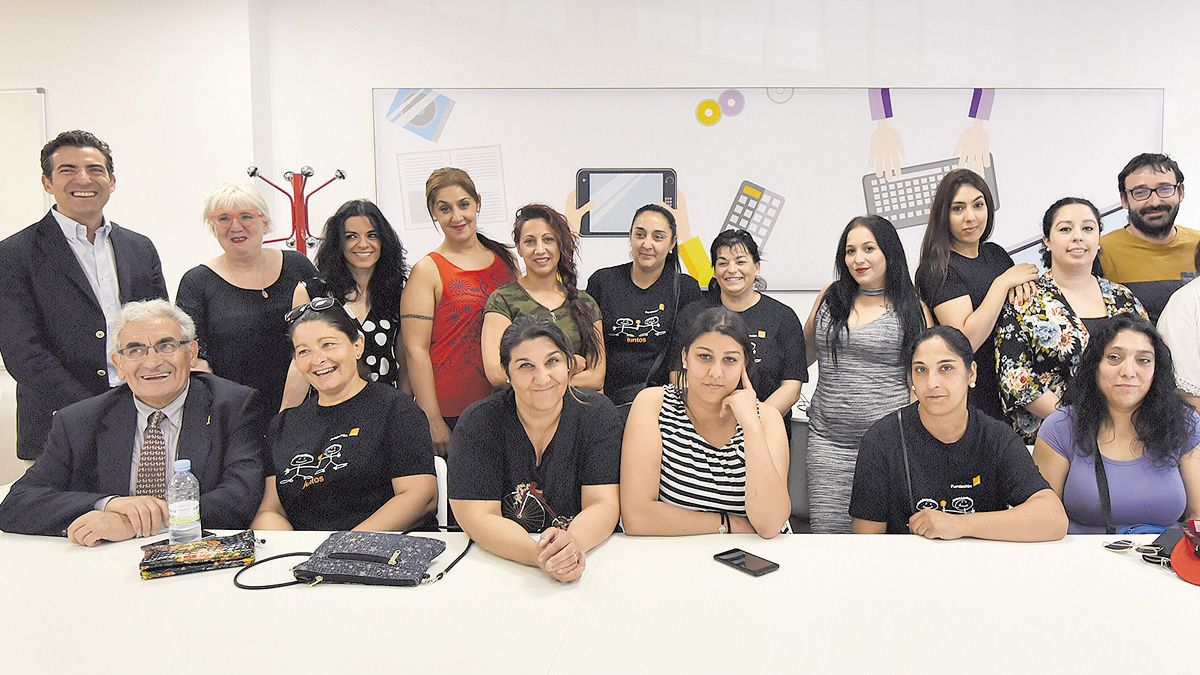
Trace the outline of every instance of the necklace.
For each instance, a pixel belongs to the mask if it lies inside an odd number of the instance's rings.
[[[263,298],[265,299],[269,298],[269,295],[266,289],[261,289],[260,292]]]
[[[863,295],[871,297],[875,297],[882,296],[886,293],[886,287],[875,288],[871,289],[859,287],[859,292]]]

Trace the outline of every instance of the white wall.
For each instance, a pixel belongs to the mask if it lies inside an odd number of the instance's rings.
[[[1163,87],[1166,91],[1165,148],[1187,167],[1199,167],[1200,128],[1187,122],[1200,104],[1200,91],[1188,74],[1200,71],[1200,58],[1190,46],[1200,7],[1184,0],[1155,4],[1152,26],[1138,19],[1126,2],[1107,1],[991,3],[976,0],[905,2],[882,0],[784,2],[758,1],[609,0],[605,3],[520,0],[417,0],[388,2],[300,0],[212,0],[203,3],[81,2],[30,3],[0,0],[0,88],[46,87],[49,133],[76,126],[93,130],[115,148],[119,181],[108,210],[112,217],[156,238],[172,290],[183,271],[219,251],[197,218],[202,197],[222,180],[243,178],[246,165],[256,164],[272,177],[309,163],[320,177],[342,167],[349,176],[314,199],[311,220],[318,225],[345,198],[374,195],[370,88],[415,85],[443,87],[706,86]],[[795,293],[784,296],[803,315],[812,294]],[[28,162],[30,183],[37,186],[37,157],[7,159]],[[277,219],[287,221],[286,200],[272,194]],[[1086,163],[1086,156],[1051,160]]]
[[[1189,171],[1200,171],[1200,126],[1188,123],[1200,105],[1194,32],[1200,24],[1200,4],[1177,0],[1141,7],[1113,0],[987,2],[978,0],[813,0],[808,2],[659,0],[587,2],[516,0],[423,0],[376,2],[353,0],[208,0],[199,3],[59,0],[49,3],[0,0],[0,88],[45,87],[49,132],[79,127],[95,131],[115,148],[118,185],[107,213],[156,239],[172,293],[183,271],[220,251],[199,222],[201,200],[218,182],[243,177],[246,165],[256,164],[272,177],[307,163],[322,177],[341,167],[349,176],[314,199],[311,220],[319,225],[344,198],[374,195],[370,88],[406,86],[463,87],[831,86],[954,87],[1161,87],[1166,90],[1165,147]],[[779,296],[806,317],[813,294],[784,292]],[[6,157],[6,161],[28,163],[30,184],[37,187],[37,157]],[[278,220],[287,221],[286,201],[270,196]],[[1088,157],[1047,157],[1047,162],[1088,162]],[[1200,221],[1185,204],[1184,223]]]

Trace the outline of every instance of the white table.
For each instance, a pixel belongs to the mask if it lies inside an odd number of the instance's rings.
[[[535,569],[504,561],[476,547],[441,583],[415,588],[324,585],[252,592],[234,588],[231,570],[141,582],[136,573],[139,541],[84,548],[53,538],[0,534],[0,659],[6,672],[206,672],[285,673],[330,672],[565,673],[694,672],[1127,672],[1130,665],[1182,658],[1185,638],[1196,644],[1200,587],[1191,586],[1133,556],[1102,551],[1099,537],[1072,537],[1052,544],[1011,544],[974,541],[932,542],[909,536],[782,536],[766,542],[749,535],[716,535],[670,539],[615,536],[593,554],[582,582],[560,586]],[[782,569],[759,579],[713,562],[713,553],[737,546],[780,563]],[[265,533],[259,556],[316,547],[324,533]],[[297,557],[245,575],[247,582],[283,580]],[[442,569],[466,543],[462,535],[433,535],[450,542],[433,569]],[[195,656],[172,662],[172,646],[190,643]]]

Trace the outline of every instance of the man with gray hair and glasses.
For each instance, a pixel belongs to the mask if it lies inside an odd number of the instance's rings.
[[[126,384],[60,410],[54,417],[44,453],[0,505],[0,530],[22,534],[61,535],[84,546],[157,534],[169,520],[164,491],[175,459],[190,459],[201,488],[201,514],[204,526],[237,530],[250,524],[262,497],[264,483],[261,459],[268,413],[255,390],[207,373],[191,372],[198,354],[194,323],[186,313],[162,299],[128,303],[122,308],[117,321],[117,347],[110,360]]]

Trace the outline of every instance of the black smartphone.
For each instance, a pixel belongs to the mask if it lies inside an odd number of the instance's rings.
[[[756,577],[761,576],[779,569],[779,564],[749,553],[741,549],[735,548],[714,555],[714,559]]]

